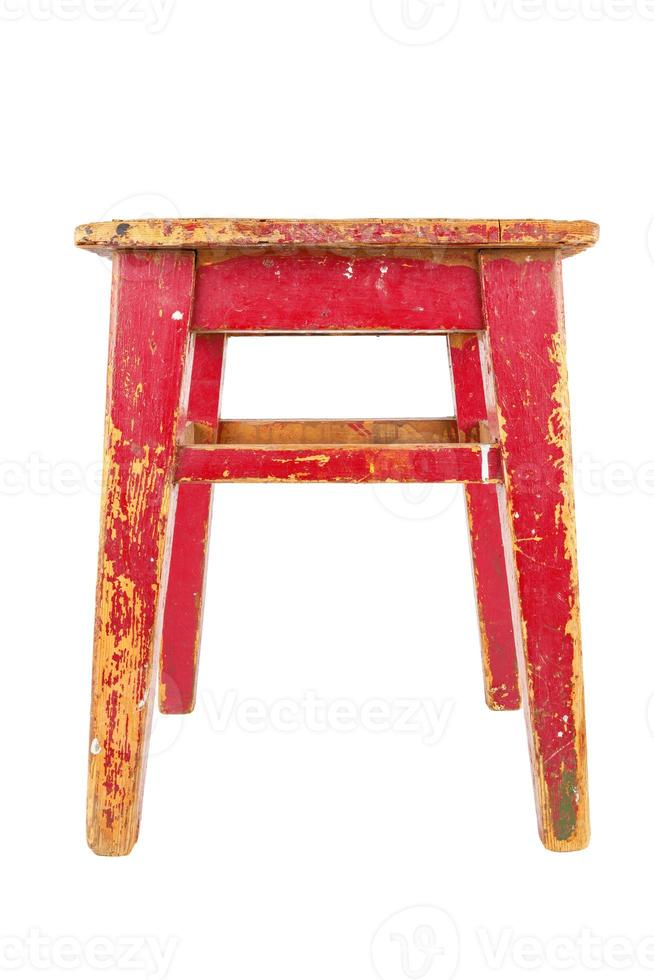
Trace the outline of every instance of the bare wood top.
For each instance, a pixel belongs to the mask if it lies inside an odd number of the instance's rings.
[[[436,246],[485,248],[490,247],[559,248],[566,254],[573,254],[595,244],[599,236],[599,226],[587,221],[526,220],[388,219],[350,220],[224,219],[173,218],[161,219],[114,220],[77,226],[74,243],[79,247],[102,253],[120,249],[192,248],[275,246],[314,246],[329,247],[384,246],[413,247]]]

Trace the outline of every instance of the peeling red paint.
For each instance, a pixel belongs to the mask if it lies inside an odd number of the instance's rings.
[[[463,482],[466,487],[482,637],[486,651],[488,702],[495,707],[516,707],[514,642],[529,727],[541,835],[546,846],[559,851],[584,847],[588,839],[588,811],[570,436],[560,275],[560,255],[593,244],[598,230],[587,223],[475,222],[230,222],[170,219],[81,228],[80,245],[115,248],[100,555],[98,582],[89,763],[88,834],[90,845],[100,854],[127,854],[138,834],[159,631],[163,628],[161,704],[164,711],[191,710],[194,696],[212,482]],[[226,332],[344,332],[360,330],[449,333],[458,420],[232,420],[217,424]],[[414,244],[448,235],[447,243],[512,241],[514,248],[396,249],[411,234]],[[212,333],[197,335],[192,374],[185,366],[190,323]],[[275,247],[234,249],[239,234],[260,247],[269,233]],[[140,234],[156,238],[151,249],[130,250]],[[327,248],[331,234],[346,237],[346,249]],[[195,319],[191,319],[196,258],[199,263]],[[194,253],[210,235],[213,251]],[[535,237],[537,251],[515,248]]]
[[[147,730],[151,708],[155,625],[159,584],[162,570],[167,513],[171,505],[175,434],[189,324],[194,272],[193,254],[124,252],[115,255],[108,378],[104,484],[96,611],[94,662],[90,744],[97,740],[100,750],[89,754],[89,795],[88,828],[89,844],[100,853],[126,853],[137,839]]]
[[[477,270],[472,264],[451,264],[417,257],[411,258],[385,255],[379,258],[326,251],[298,251],[264,250],[232,255],[198,267],[193,327],[202,330],[223,330],[231,332],[301,332],[362,331],[399,332],[482,329],[480,292]]]
[[[370,483],[375,482],[482,482],[483,458],[478,446],[438,444],[427,446],[364,445],[341,446],[210,446],[182,447],[179,452],[176,479],[180,481],[197,480],[220,482],[257,481]],[[501,462],[498,449],[492,446],[488,456],[489,480],[501,480]]]
[[[540,804],[541,832],[547,846],[562,849],[584,847],[588,840],[587,781],[571,450],[560,262],[558,253],[481,253],[481,272],[488,341],[497,405],[498,431],[505,463],[510,539],[517,574],[520,620],[518,630],[524,649],[523,695],[531,725],[534,774]]]
[[[240,247],[271,245],[314,247],[423,247],[434,246],[451,247],[492,246],[504,241],[518,244],[562,246],[567,254],[589,247],[597,240],[598,226],[586,221],[517,221],[505,219],[392,219],[355,220],[325,219],[303,220],[201,218],[194,219],[179,218],[175,219],[141,219],[80,225],[76,230],[76,244],[80,247],[102,251],[119,247],[140,248],[174,247],[199,249],[230,245]]]
[[[212,486],[208,484],[184,484],[179,486],[163,623],[160,669],[160,710],[168,714],[188,713],[194,708],[206,569],[206,560],[211,518]],[[187,419],[215,427],[218,420],[226,338],[221,334],[198,334],[195,339]]]
[[[486,702],[494,710],[513,710],[521,707],[509,588],[505,563],[497,486],[490,485],[470,485],[465,488],[468,523],[483,661]],[[449,350],[458,426],[463,439],[469,439],[487,414],[477,334],[451,336]]]

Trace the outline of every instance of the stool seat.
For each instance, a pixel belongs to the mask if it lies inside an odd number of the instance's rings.
[[[151,718],[157,693],[161,712],[175,714],[194,710],[213,482],[461,483],[464,487],[479,625],[485,699],[492,710],[525,709],[540,837],[549,850],[570,851],[585,847],[589,838],[586,752],[570,428],[560,261],[596,243],[598,226],[586,221],[407,219],[340,220],[125,218],[77,227],[76,245],[112,257],[113,266],[103,485],[89,746],[88,841],[98,855],[128,854],[138,838]],[[219,412],[226,348],[230,335],[441,334],[447,338],[455,407],[451,418],[341,419],[224,419]]]
[[[228,246],[244,247],[251,246],[377,247],[501,247],[558,248],[567,256],[596,244],[599,234],[599,225],[586,221],[478,219],[388,219],[344,220],[320,219],[307,220],[293,219],[168,218],[131,220],[119,219],[77,226],[74,243],[79,247],[106,254],[120,248],[190,248],[195,250]]]

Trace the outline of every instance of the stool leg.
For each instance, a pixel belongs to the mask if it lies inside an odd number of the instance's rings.
[[[166,544],[168,515],[175,505],[173,476],[176,436],[186,354],[194,277],[194,253],[190,252],[116,252],[114,259],[99,563],[97,588],[90,740],[87,824],[88,845],[99,855],[126,855],[137,840],[153,701],[155,634],[159,588],[167,573]]]
[[[555,252],[502,251],[481,253],[481,280],[488,337],[484,340],[486,371],[489,422],[503,449],[507,506],[505,536],[509,573],[516,576],[517,593],[515,632],[521,641],[521,679],[529,736],[541,838],[547,848],[562,852],[586,847],[589,837],[586,754],[569,406],[567,386],[560,255]]]
[[[481,644],[486,704],[493,710],[517,709],[521,706],[514,635],[500,518],[500,503],[496,485],[470,484],[465,486],[465,495]],[[452,334],[448,343],[456,412],[461,441],[477,441],[479,424],[486,421],[486,407],[478,338],[476,334]]]
[[[164,615],[160,663],[159,705],[162,712],[168,714],[190,713],[194,708],[201,632],[213,488],[211,484],[186,483],[179,485]],[[187,418],[191,421],[202,422],[215,428],[218,423],[226,338],[224,334],[197,334],[195,340]]]

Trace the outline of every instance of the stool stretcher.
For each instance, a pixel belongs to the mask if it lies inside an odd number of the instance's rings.
[[[231,482],[298,482],[375,483],[392,482],[415,483],[485,483],[500,482],[502,478],[502,465],[499,447],[476,444],[441,444],[414,446],[395,445],[309,445],[241,446],[216,445],[186,446],[179,449],[175,477],[176,481]]]

